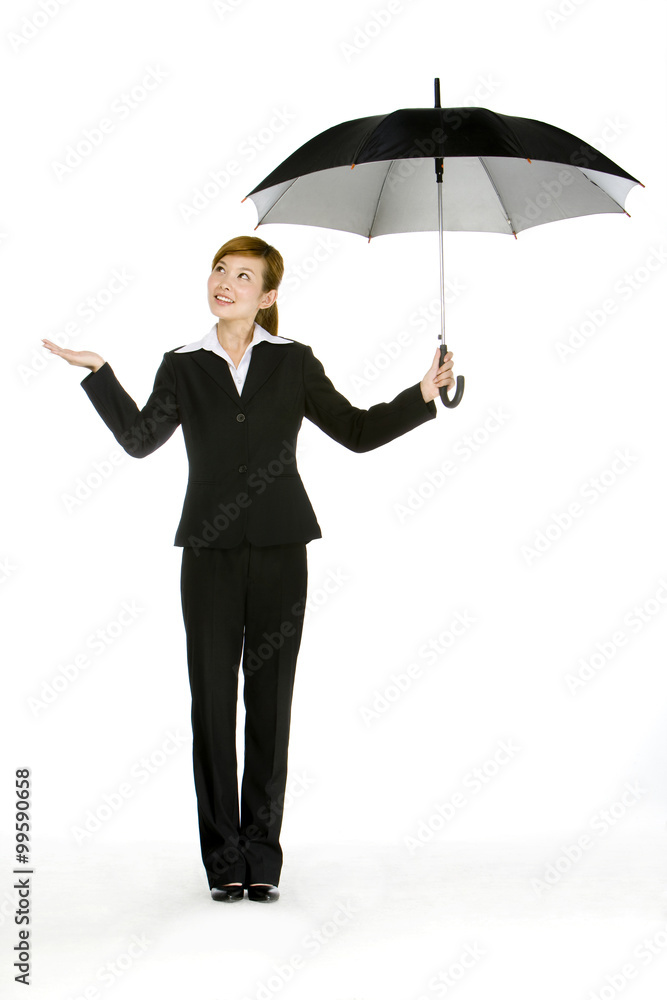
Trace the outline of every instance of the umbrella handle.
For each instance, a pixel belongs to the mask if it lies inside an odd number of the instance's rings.
[[[448,389],[444,386],[440,388],[440,397],[443,405],[449,408],[454,408],[459,404],[463,395],[465,382],[464,377],[459,375],[456,379],[456,386],[454,395],[451,400],[448,395]],[[444,357],[447,352],[447,346],[444,344],[440,344],[440,366],[444,361]]]

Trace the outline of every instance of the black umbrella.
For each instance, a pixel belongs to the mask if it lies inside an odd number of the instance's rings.
[[[501,232],[516,237],[518,232],[551,221],[599,213],[625,213],[625,198],[634,184],[643,184],[594,148],[573,135],[541,121],[499,114],[483,108],[441,108],[439,79],[435,79],[435,108],[402,109],[388,114],[355,119],[332,127],[302,145],[248,194],[258,210],[258,224],[293,223],[350,231],[370,237],[392,233],[439,230],[441,319],[440,364],[447,350],[445,338],[443,230]],[[444,406],[454,407],[461,401],[465,379],[459,375],[452,400],[444,387],[439,391]],[[433,193],[434,170],[438,198]]]

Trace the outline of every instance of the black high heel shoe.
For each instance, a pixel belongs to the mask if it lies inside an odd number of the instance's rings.
[[[264,902],[273,902],[278,900],[280,896],[279,890],[276,886],[265,884],[258,884],[254,885],[246,885],[249,900]]]
[[[244,893],[244,888],[243,884],[235,885],[229,884],[211,885],[211,896],[214,901],[218,901],[231,902],[243,899]]]

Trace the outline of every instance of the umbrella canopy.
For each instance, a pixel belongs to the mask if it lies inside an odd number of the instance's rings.
[[[438,230],[440,235],[441,361],[445,356],[443,230],[505,233],[516,237],[518,232],[544,223],[601,213],[627,213],[624,206],[628,191],[640,182],[606,156],[572,134],[542,121],[500,114],[480,107],[440,108],[439,83],[435,80],[435,108],[402,109],[389,114],[354,119],[328,129],[302,145],[248,194],[258,210],[258,224],[293,223],[353,232],[370,237],[394,233]],[[444,406],[456,406],[461,398],[465,381],[458,375],[456,394],[450,401],[445,388],[440,393]]]
[[[511,235],[540,224],[597,213],[624,212],[625,197],[634,185],[642,183],[601,153],[568,132],[539,121],[506,115],[480,108],[401,109],[390,114],[357,119],[334,126],[302,145],[247,195],[255,203],[260,223],[295,223],[347,231],[370,237],[394,233],[439,230],[438,209],[434,188],[433,160],[444,157],[443,228],[449,231],[499,232]]]

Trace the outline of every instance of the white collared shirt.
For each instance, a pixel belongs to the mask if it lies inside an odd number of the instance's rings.
[[[229,369],[240,396],[248,372],[253,346],[258,343],[265,340],[279,344],[288,344],[294,341],[272,335],[255,322],[253,337],[237,367],[220,343],[217,336],[217,322],[202,339],[177,349],[174,353],[181,353],[203,349],[211,351],[228,361]]]

